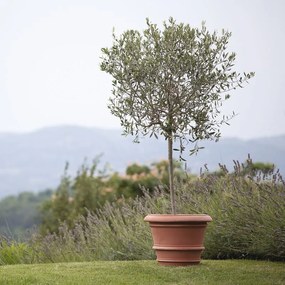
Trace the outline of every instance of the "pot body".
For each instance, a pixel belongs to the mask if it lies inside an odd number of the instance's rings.
[[[206,227],[208,222],[212,221],[211,217],[207,215],[156,215],[152,214],[146,216],[144,220],[150,223],[153,240],[153,248],[156,252],[157,260],[160,265],[179,266],[186,266],[199,264],[201,260],[201,254],[204,249],[203,243]]]

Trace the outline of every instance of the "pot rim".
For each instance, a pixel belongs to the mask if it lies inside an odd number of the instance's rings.
[[[169,214],[148,214],[144,219],[144,221],[149,222],[210,222],[213,220],[212,219],[209,215],[205,214],[175,214],[177,215]]]

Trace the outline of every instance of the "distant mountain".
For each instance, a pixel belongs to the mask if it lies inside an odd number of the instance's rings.
[[[89,163],[101,153],[101,166],[108,162],[114,170],[122,172],[128,164],[135,162],[147,164],[167,158],[167,146],[164,139],[144,139],[138,144],[133,143],[133,137],[123,137],[120,130],[109,130],[69,126],[45,128],[35,132],[22,134],[12,134],[4,133],[0,134],[0,198],[9,195],[25,191],[37,191],[55,187],[59,184],[60,178],[63,173],[66,162],[70,164],[69,173],[74,174],[83,163],[86,158]],[[200,146],[205,146],[205,149],[199,152],[198,156],[191,156],[188,160],[188,166],[194,174],[206,163],[210,170],[216,170],[219,162],[231,166],[233,160],[245,161],[249,152],[254,161],[270,162],[275,163],[282,173],[285,173],[285,135],[283,136],[257,139],[245,141],[234,138],[224,138],[219,143],[209,142],[201,142]]]

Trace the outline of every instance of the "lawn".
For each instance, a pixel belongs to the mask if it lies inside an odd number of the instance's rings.
[[[0,267],[0,284],[7,285],[13,284],[17,285],[30,284],[42,285],[43,284],[50,284],[54,285],[59,284],[101,284],[105,285],[110,284],[148,284],[152,285],[161,284],[171,284],[175,285],[184,284],[246,284],[251,285],[256,284],[260,285],[265,284],[285,284],[285,263],[260,261],[238,260],[215,261],[211,260],[204,260],[200,266],[186,267],[166,267],[158,266],[155,261],[114,261],[79,263],[36,264],[30,265],[12,265]]]

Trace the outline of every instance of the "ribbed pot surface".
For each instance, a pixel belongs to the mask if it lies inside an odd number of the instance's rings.
[[[159,264],[164,265],[185,266],[190,265],[199,264],[201,260],[201,254],[204,249],[203,243],[204,239],[205,230],[208,222],[212,221],[211,217],[207,215],[156,215],[152,214],[145,217],[144,220],[150,223],[153,240],[153,248],[156,252],[157,260]]]

